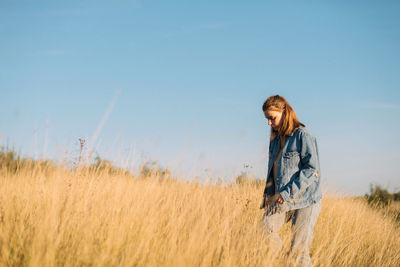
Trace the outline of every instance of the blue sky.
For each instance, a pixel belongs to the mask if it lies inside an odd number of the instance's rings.
[[[250,172],[260,177],[265,176],[269,130],[260,108],[267,97],[274,94],[284,95],[292,105],[300,118],[317,137],[326,188],[352,194],[366,193],[370,183],[379,183],[393,190],[400,190],[398,167],[400,146],[398,141],[400,106],[400,2],[394,1],[208,1],[197,2],[189,1],[18,1],[1,0],[0,5],[0,136],[2,143],[12,145],[25,155],[73,161],[79,151],[78,138],[93,140],[97,128],[102,125],[93,146],[99,155],[127,166],[137,165],[147,159],[157,160],[164,167],[169,166],[177,173],[190,177],[207,174],[229,180],[243,170],[244,163],[251,165]]]

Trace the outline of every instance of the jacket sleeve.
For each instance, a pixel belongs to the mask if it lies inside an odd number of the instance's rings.
[[[292,198],[296,198],[300,192],[304,192],[313,182],[317,180],[320,175],[320,171],[318,149],[316,139],[312,134],[306,133],[302,133],[300,137],[300,154],[301,168],[297,177],[289,181],[285,186],[280,189],[280,193],[284,201],[288,201]]]

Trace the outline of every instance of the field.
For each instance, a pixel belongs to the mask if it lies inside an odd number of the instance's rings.
[[[236,185],[223,185],[178,181],[157,172],[149,172],[144,177],[133,177],[123,172],[113,172],[105,168],[84,168],[73,170],[41,164],[34,164],[12,170],[4,167],[0,169],[0,266],[291,266],[294,260],[287,257],[284,250],[278,258],[274,258],[258,225],[262,212],[259,208],[263,187],[251,182]],[[316,225],[311,250],[311,255],[314,266],[400,266],[400,231],[398,223],[386,213],[370,208],[363,199],[329,196],[325,193],[322,210]],[[281,228],[281,235],[287,251],[290,243],[290,223]]]

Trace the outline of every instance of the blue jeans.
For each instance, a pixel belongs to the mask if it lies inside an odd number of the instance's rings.
[[[268,239],[272,250],[277,255],[282,247],[282,241],[279,236],[278,232],[281,227],[286,221],[286,216],[291,214],[293,216],[292,221],[292,231],[293,237],[291,243],[291,249],[292,255],[296,257],[298,266],[312,266],[311,260],[309,254],[309,247],[310,247],[314,230],[314,226],[321,210],[321,201],[317,202],[317,203],[307,207],[282,213],[279,213],[267,216],[264,214],[261,220],[261,224]]]

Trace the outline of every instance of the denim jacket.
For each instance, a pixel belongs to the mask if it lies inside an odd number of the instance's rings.
[[[270,141],[269,150],[269,158],[266,185],[264,192],[264,199],[272,198],[273,194],[280,193],[285,203],[281,204],[274,202],[272,203],[266,213],[269,214],[278,213],[290,210],[303,208],[318,202],[322,198],[321,183],[321,175],[318,150],[316,138],[309,130],[301,126],[298,129],[287,136],[279,158],[277,160],[277,172],[276,183],[275,185],[271,174],[276,155],[277,155],[280,147],[280,137],[278,136],[274,139]]]

